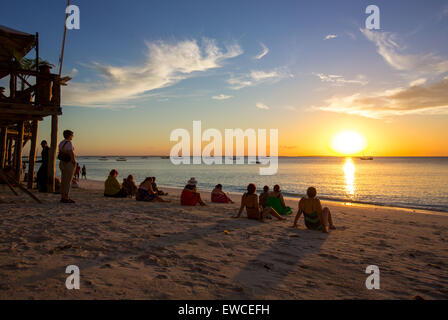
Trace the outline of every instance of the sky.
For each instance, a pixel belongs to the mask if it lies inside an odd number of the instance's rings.
[[[73,78],[63,90],[59,131],[70,129],[75,132],[74,144],[78,155],[167,155],[175,142],[170,141],[170,132],[180,127],[192,131],[193,120],[201,120],[203,129],[215,128],[221,131],[234,128],[279,129],[279,154],[284,156],[339,155],[331,147],[331,139],[342,130],[353,130],[364,136],[368,147],[361,153],[376,156],[448,156],[448,1],[435,0],[429,1],[229,1],[101,1],[72,0],[80,8],[80,30],[68,30],[62,74]],[[65,14],[65,1],[37,1],[15,0],[3,5],[0,15],[1,24],[29,33],[39,32],[41,57],[57,65],[61,47]],[[366,7],[372,3],[380,8],[380,30],[366,30]],[[50,122],[48,118],[40,123],[39,138],[49,140]],[[7,86],[1,79],[0,85]]]

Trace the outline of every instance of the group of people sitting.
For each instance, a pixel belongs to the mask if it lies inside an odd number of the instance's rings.
[[[285,216],[292,214],[292,209],[284,203],[285,201],[279,185],[275,185],[272,192],[269,190],[269,186],[264,186],[263,191],[259,197],[256,193],[256,185],[252,183],[247,186],[247,192],[242,195],[240,208],[238,214],[233,218],[239,218],[245,208],[248,218],[263,221],[267,218],[275,217],[279,220],[286,220]],[[299,202],[299,207],[295,218],[293,227],[297,227],[298,220],[303,213],[306,227],[312,230],[318,230],[326,233],[330,229],[335,229],[330,211],[328,207],[322,208],[321,202],[317,197],[317,189],[314,187],[309,187],[307,191],[307,196],[302,198]],[[187,183],[181,194],[181,205],[195,206],[197,204],[204,206],[206,205],[197,189],[197,179],[191,178]],[[218,203],[233,203],[229,196],[222,190],[222,184],[217,184],[211,193],[211,202]]]
[[[247,186],[247,192],[242,195],[240,208],[237,214],[234,218],[239,218],[245,208],[248,219],[264,221],[273,217],[279,220],[286,220],[285,216],[292,214],[292,209],[286,205],[284,198],[279,185],[275,185],[272,192],[268,186],[264,186],[262,193],[258,196],[256,192],[257,189],[255,184],[251,183]],[[115,169],[110,172],[109,176],[105,182],[105,189],[104,196],[109,197],[121,198],[128,197],[135,197],[137,201],[158,202],[171,202],[168,200],[164,200],[161,196],[168,194],[158,188],[154,177],[148,177],[137,187],[134,181],[134,177],[130,175],[120,184],[117,179],[118,173]],[[322,208],[321,202],[317,197],[317,190],[314,186],[307,189],[307,196],[302,198],[299,202],[298,207],[298,211],[294,220],[293,227],[297,227],[298,220],[303,213],[305,225],[308,229],[326,232],[330,229],[335,229],[330,211],[328,207]],[[180,200],[181,205],[190,206],[194,206],[198,204],[202,206],[207,206],[197,189],[198,181],[192,176],[188,181],[181,193]],[[229,196],[224,192],[221,184],[217,184],[211,192],[211,202],[216,203],[234,203]]]
[[[121,185],[117,178],[118,176],[118,171],[114,169],[110,171],[110,172],[105,184],[104,196],[109,197],[118,198],[135,197],[137,201],[149,201],[170,202],[159,197],[167,194],[158,188],[155,177],[147,177],[137,188],[133,175],[129,175],[128,177],[123,179],[123,183]]]

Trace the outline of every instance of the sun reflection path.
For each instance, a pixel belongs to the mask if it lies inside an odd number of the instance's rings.
[[[356,169],[353,160],[350,158],[346,158],[345,163],[343,168],[345,176],[345,189],[347,194],[352,198],[355,194],[355,173]]]

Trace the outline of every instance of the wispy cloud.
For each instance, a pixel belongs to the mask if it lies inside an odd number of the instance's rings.
[[[153,90],[166,87],[193,76],[195,72],[204,72],[208,70],[221,67],[221,63],[226,60],[242,54],[242,49],[236,44],[226,47],[225,51],[218,47],[214,39],[203,39],[201,43],[195,40],[188,40],[175,43],[167,43],[162,41],[147,43],[148,54],[145,63],[140,66],[123,66],[119,67],[95,63],[90,66],[103,80],[99,82],[85,83],[72,83],[63,90],[63,105],[85,106],[94,107],[111,104],[119,104],[130,99],[134,99]]]
[[[296,112],[299,110],[294,106],[288,105],[284,107],[284,109],[289,111]]]
[[[367,29],[360,29],[366,38],[377,45],[377,51],[389,65],[398,70],[403,71],[413,71],[422,74],[440,74],[448,72],[448,60],[433,53],[429,53],[417,55],[410,55],[402,54],[401,52],[404,48],[400,47],[397,40],[397,35],[389,32],[372,31]]]
[[[260,44],[262,48],[262,52],[255,56],[254,59],[260,60],[261,59],[266,55],[269,53],[269,49],[265,44],[261,43]]]
[[[359,94],[359,93],[350,96],[340,97],[334,97],[326,101],[326,105],[318,108],[320,110],[357,115],[370,118],[383,118],[387,117],[414,114],[424,114],[428,115],[435,114],[448,114],[448,76],[444,79],[426,86],[418,83],[424,83],[422,79],[413,83],[410,87],[404,88],[398,88],[368,95]]]
[[[226,81],[231,85],[231,89],[238,90],[243,88],[257,85],[261,83],[268,82],[274,83],[284,78],[293,77],[290,73],[285,70],[280,69],[276,69],[271,71],[265,72],[267,71],[254,70],[247,74],[239,76],[233,76]]]
[[[256,102],[256,107],[263,110],[268,110],[269,108],[270,107],[260,102],[258,102],[257,104]]]
[[[213,96],[212,99],[217,100],[224,100],[232,98],[232,96],[223,94],[219,94],[221,95]]]
[[[345,31],[345,32],[352,40],[356,40],[357,38],[355,34],[353,32],[349,31]]]
[[[426,83],[427,81],[427,79],[425,78],[420,78],[418,79],[417,79],[411,82],[410,85],[411,87],[416,86],[420,86]]]
[[[328,40],[337,38],[338,36],[335,34],[328,34],[324,39],[324,40]]]
[[[345,79],[343,76],[339,75],[334,75],[328,74],[328,75],[321,73],[314,73],[314,75],[318,77],[322,82],[326,82],[330,83],[334,85],[338,85],[338,86],[346,84],[353,84],[366,85],[368,82],[365,77],[364,75],[358,75],[356,79]]]

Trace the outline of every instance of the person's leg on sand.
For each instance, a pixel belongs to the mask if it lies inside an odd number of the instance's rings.
[[[271,207],[266,207],[261,213],[261,221],[264,221],[265,218],[270,215],[278,219],[279,220],[286,220],[286,218],[285,218],[280,215]]]
[[[325,211],[328,218],[327,219],[329,227],[329,229],[333,230],[336,229],[336,228],[333,223],[331,212],[329,208],[328,207],[324,207],[323,210],[324,213]]]

